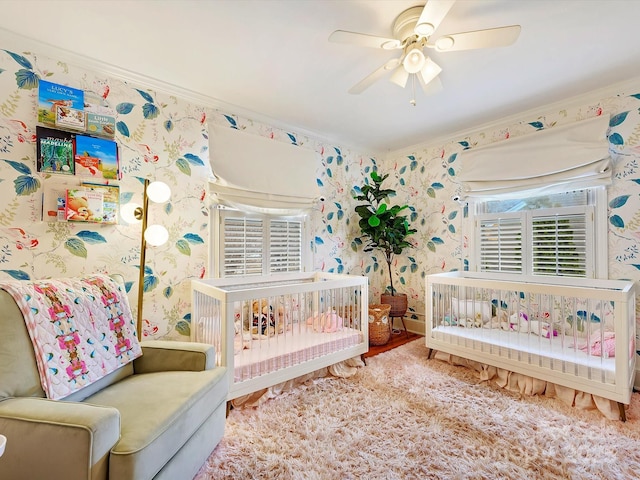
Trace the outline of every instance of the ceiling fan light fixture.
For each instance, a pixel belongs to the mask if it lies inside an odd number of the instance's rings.
[[[455,40],[450,36],[444,36],[439,38],[438,38],[435,43],[436,50],[439,51],[445,51],[450,49],[454,46],[455,42]]]
[[[405,68],[397,68],[394,72],[390,78],[390,81],[395,84],[404,89],[408,80],[409,74]]]
[[[423,81],[425,85],[428,84],[438,76],[443,69],[429,58],[426,58],[424,66],[420,72]]]
[[[425,64],[425,57],[420,47],[416,45],[409,50],[406,55],[402,62],[405,70],[412,75],[421,71]]]

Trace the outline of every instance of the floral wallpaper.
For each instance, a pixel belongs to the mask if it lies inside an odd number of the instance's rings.
[[[162,223],[170,232],[169,242],[161,247],[148,247],[144,275],[143,336],[188,339],[190,320],[190,279],[206,276],[208,261],[208,209],[206,204],[208,165],[208,141],[205,109],[166,95],[87,71],[72,65],[29,52],[0,50],[0,181],[2,185],[0,215],[0,278],[29,279],[73,276],[97,272],[123,274],[132,310],[136,315],[141,235],[141,224],[129,225],[121,221],[118,225],[43,221],[43,195],[48,188],[75,188],[81,179],[72,175],[41,174],[36,171],[36,137],[38,86],[41,79],[83,90],[86,96],[115,114],[122,176],[119,182],[121,205],[132,201],[141,204],[144,178],[165,181],[173,191],[170,201],[162,205],[150,204],[149,223]]]
[[[434,143],[429,142],[395,153],[378,155],[332,144],[330,139],[314,138],[229,113],[193,104],[172,96],[28,52],[0,50],[0,182],[4,183],[0,213],[0,278],[38,278],[75,275],[93,272],[120,273],[125,277],[132,310],[136,311],[140,248],[140,225],[99,225],[41,221],[42,193],[52,178],[39,175],[35,170],[35,139],[37,86],[39,78],[79,88],[115,111],[123,177],[120,184],[122,203],[141,201],[143,178],[164,180],[173,189],[170,203],[150,206],[150,221],[164,224],[170,231],[170,240],[165,246],[148,249],[145,270],[144,335],[149,338],[188,339],[190,323],[190,279],[209,276],[209,200],[208,125],[214,123],[316,151],[320,157],[316,181],[325,200],[309,213],[310,240],[307,247],[315,270],[365,275],[370,278],[370,302],[377,302],[388,281],[384,261],[379,255],[363,253],[352,240],[359,234],[353,196],[374,169],[391,175],[386,186],[398,190],[394,203],[411,205],[412,226],[419,231],[412,237],[413,248],[393,260],[394,283],[409,296],[408,327],[424,330],[425,275],[468,268],[469,217],[466,209],[451,198],[460,192],[458,155],[464,150],[599,115],[610,116],[609,143],[614,166],[613,184],[608,188],[609,212],[609,278],[640,279],[640,215],[640,88],[605,98],[587,98],[582,106],[550,111],[536,117],[480,130]]]

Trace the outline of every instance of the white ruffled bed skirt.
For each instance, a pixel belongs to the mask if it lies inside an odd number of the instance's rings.
[[[329,376],[347,378],[356,374],[357,368],[366,366],[360,356],[359,356],[336,363],[335,364],[278,384],[232,400],[231,403],[234,408],[257,407],[268,400],[290,392],[301,385],[312,380]]]
[[[559,399],[570,406],[586,410],[598,410],[607,418],[613,420],[620,420],[620,411],[617,402],[595,395],[590,394],[518,373],[485,364],[454,355],[434,350],[431,357],[455,365],[463,366],[475,370],[479,375],[481,381],[492,381],[498,386],[507,390],[529,396],[538,395]]]

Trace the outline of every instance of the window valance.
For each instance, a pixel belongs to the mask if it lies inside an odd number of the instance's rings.
[[[534,191],[550,193],[561,190],[583,188],[611,183],[611,164],[608,141],[606,135],[609,122],[608,116],[600,116],[571,124],[542,130],[531,134],[464,151],[460,154],[461,168],[459,179],[462,181],[464,197],[490,197],[510,193],[530,194]]]
[[[295,214],[309,209],[318,201],[319,193],[316,178],[316,170],[321,165],[317,153],[305,148],[240,131],[234,128],[212,125],[209,130],[210,160],[213,176],[210,186],[214,199],[218,203],[243,210],[284,215]]]

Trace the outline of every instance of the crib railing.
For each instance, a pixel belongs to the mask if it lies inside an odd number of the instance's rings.
[[[427,317],[426,345],[430,348],[534,377],[627,404],[629,403],[635,376],[635,333],[636,329],[635,310],[636,295],[634,283],[629,281],[500,276],[473,272],[451,272],[428,276],[426,289]]]
[[[258,277],[198,280],[192,282],[192,304],[191,337],[193,341],[209,343],[215,346],[217,364],[228,366],[230,386],[229,400],[239,397],[364,353],[368,350],[368,285],[366,277],[320,273],[298,273]]]

